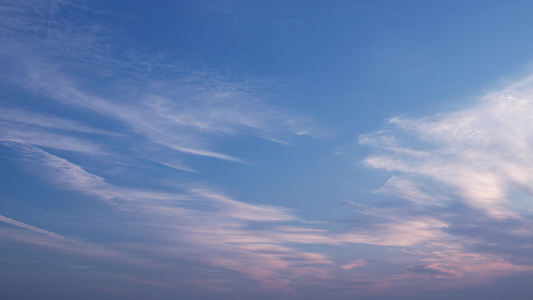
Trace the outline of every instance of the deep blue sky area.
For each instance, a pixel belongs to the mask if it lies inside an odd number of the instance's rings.
[[[401,299],[531,299],[533,229],[533,71],[532,1],[260,1],[238,0],[154,1],[0,0],[0,287],[1,299],[357,299],[362,300]]]

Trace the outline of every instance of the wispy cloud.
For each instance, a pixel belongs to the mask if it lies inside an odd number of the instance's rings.
[[[235,271],[247,278],[251,278],[265,286],[291,291],[288,286],[300,277],[335,281],[335,263],[327,255],[301,250],[296,245],[322,244],[340,246],[348,244],[363,244],[403,248],[421,258],[400,277],[396,276],[371,279],[371,285],[405,285],[407,278],[443,277],[448,278],[468,278],[472,282],[530,270],[527,265],[512,262],[498,253],[480,253],[475,247],[490,241],[490,236],[472,239],[464,228],[470,224],[462,224],[450,217],[450,211],[440,212],[428,217],[420,210],[418,218],[400,207],[392,209],[357,206],[359,212],[376,218],[371,224],[345,232],[337,232],[324,229],[311,228],[322,224],[307,224],[303,227],[294,225],[299,219],[294,213],[280,207],[247,204],[205,188],[193,187],[170,193],[116,186],[70,162],[30,145],[12,144],[24,158],[24,162],[46,175],[46,179],[61,188],[73,190],[105,199],[111,199],[122,215],[127,214],[126,221],[145,229],[136,235],[137,240],[158,238],[153,242],[145,245],[126,242],[115,247],[118,252],[151,257],[159,263],[180,258],[203,265]],[[350,263],[336,266],[347,271],[364,265],[367,261],[360,259]],[[488,265],[492,266],[482,277],[476,276],[476,272]],[[426,202],[415,201],[416,205],[427,206]],[[172,284],[163,279],[160,284]],[[514,227],[503,235],[521,227]],[[464,232],[453,232],[459,228]],[[521,235],[530,233],[520,231]]]
[[[387,129],[361,137],[360,143],[374,147],[378,150],[365,160],[366,166],[391,172],[393,176],[376,192],[385,194],[396,200],[385,219],[390,221],[392,242],[398,241],[397,245],[409,246],[419,255],[426,256],[422,263],[408,268],[404,278],[412,280],[413,276],[437,278],[459,278],[467,282],[481,282],[500,276],[532,271],[533,261],[525,258],[520,251],[506,251],[496,245],[511,244],[519,249],[529,247],[529,240],[533,233],[528,229],[532,219],[531,206],[533,161],[530,156],[533,146],[530,141],[533,136],[531,124],[533,113],[533,77],[528,77],[519,82],[499,91],[490,92],[476,104],[462,110],[418,119],[392,118]],[[388,208],[359,209],[359,213],[375,215]],[[432,222],[402,221],[425,216],[431,216]],[[411,236],[409,232],[422,233]],[[402,237],[403,227],[407,235]]]
[[[155,262],[136,257],[135,255],[99,244],[78,240],[65,236],[37,227],[0,215],[0,222],[15,226],[26,231],[16,230],[5,228],[0,228],[0,239],[10,243],[14,242],[29,245],[33,245],[50,249],[54,249],[63,255],[87,257],[92,259],[96,262],[102,260],[122,264],[158,268],[162,267]]]
[[[80,167],[62,158],[47,152],[31,145],[24,143],[9,141],[3,141],[2,145],[13,149],[18,152],[24,163],[30,171],[58,187],[82,192],[86,192],[106,198],[111,198],[100,191],[105,185],[105,180],[98,176],[87,172]]]
[[[57,71],[38,69],[32,66],[31,75],[28,80],[33,83],[33,88],[47,96],[69,107],[88,109],[108,119],[121,127],[119,132],[132,131],[148,141],[184,153],[211,157],[238,162],[242,162],[241,159],[209,149],[208,140],[218,136],[226,136],[230,138],[247,133],[274,140],[281,138],[275,136],[294,130],[300,132],[300,126],[294,127],[295,122],[302,123],[298,117],[264,105],[256,94],[245,92],[247,88],[222,81],[206,86],[188,83],[186,78],[177,78],[164,82],[144,83],[136,82],[137,87],[126,81],[108,88],[130,91],[111,98],[104,95],[96,95],[78,88],[76,83]],[[142,92],[137,85],[143,85]]]
[[[0,9],[0,59],[6,66],[0,75],[1,82],[24,96],[24,101],[17,102],[16,93],[0,98],[0,145],[16,153],[10,157],[53,187],[83,194],[106,208],[100,216],[87,214],[85,221],[98,229],[110,236],[89,240],[71,238],[0,215],[0,222],[11,225],[0,228],[0,239],[54,249],[61,253],[91,257],[95,260],[117,261],[143,270],[136,278],[124,272],[123,280],[172,290],[180,281],[227,293],[232,289],[229,284],[243,279],[270,295],[279,291],[298,297],[298,286],[333,287],[337,290],[368,289],[423,283],[427,286],[481,282],[497,277],[533,271],[531,258],[533,170],[533,126],[533,78],[528,78],[506,89],[488,94],[478,105],[459,111],[415,120],[392,118],[386,130],[362,136],[360,142],[378,150],[364,161],[368,167],[392,172],[391,178],[375,191],[391,201],[377,206],[369,200],[350,208],[361,221],[353,222],[302,221],[297,211],[280,206],[253,204],[253,199],[238,199],[202,181],[202,162],[215,159],[253,165],[254,161],[217,143],[255,137],[280,144],[297,145],[301,135],[320,137],[328,134],[309,118],[274,104],[275,92],[248,79],[235,79],[213,70],[185,67],[174,61],[161,61],[130,49],[121,52],[113,46],[115,34],[105,26],[85,20],[82,15],[102,13],[69,1],[8,1]],[[363,246],[402,254],[409,257],[371,259],[356,251],[342,259],[326,253],[332,247]],[[149,176],[142,172],[149,168],[168,175],[175,185],[157,189],[147,183]],[[61,10],[85,12],[78,18],[56,18]],[[126,166],[121,178],[110,176],[111,169]],[[121,293],[122,289],[100,288]],[[136,182],[125,182],[136,175]],[[106,167],[90,163],[97,160]]]
[[[155,169],[169,171],[162,166],[194,173],[197,168],[189,162],[192,156],[217,159],[240,163],[249,163],[247,159],[215,149],[217,141],[255,137],[282,144],[291,144],[301,136],[321,137],[326,134],[309,118],[272,104],[273,92],[249,79],[235,80],[212,70],[183,67],[178,62],[161,61],[134,51],[114,48],[111,42],[117,38],[109,28],[84,19],[55,18],[64,10],[91,15],[103,13],[69,1],[47,1],[46,5],[28,1],[21,4],[9,3],[2,8],[3,15],[9,16],[0,22],[0,38],[5,42],[0,57],[8,67],[1,75],[1,81],[29,95],[27,105],[18,105],[9,99],[0,99],[0,106],[5,113],[0,119],[2,127],[0,134],[1,145],[19,154],[13,157],[28,170],[56,188],[78,192],[104,201],[110,205],[110,215],[121,216],[116,229],[116,241],[108,249],[123,261],[140,256],[150,258],[155,265],[165,264],[172,270],[181,259],[199,267],[191,267],[190,281],[206,281],[201,272],[205,267],[234,272],[234,277],[251,278],[263,286],[290,291],[289,283],[296,278],[327,278],[328,272],[320,266],[333,264],[327,256],[300,249],[293,244],[314,238],[309,231],[289,225],[298,220],[292,211],[281,207],[251,204],[236,200],[201,183],[178,182],[179,189],[166,187],[164,191],[114,183],[104,169],[82,161],[86,158],[97,160],[105,156],[111,167],[129,164],[131,169],[139,170],[151,161],[161,164]],[[79,253],[73,245],[66,246],[38,237],[29,237],[18,232],[3,235],[20,242]],[[138,278],[162,286],[171,286],[176,283],[170,278]],[[223,288],[228,279],[214,274],[210,288]],[[119,234],[129,226],[139,228],[133,239],[126,238],[132,233]],[[324,232],[314,232],[319,239],[331,244]]]
[[[112,150],[103,148],[96,134],[121,135],[116,142],[131,151],[136,151],[136,145],[150,144],[166,149],[167,155],[162,157],[149,151],[155,147],[145,147],[136,154],[174,168],[187,171],[195,169],[183,163],[183,154],[202,156],[243,163],[247,160],[213,150],[213,142],[222,137],[236,139],[243,136],[250,135],[281,143],[287,143],[297,135],[322,136],[325,131],[318,128],[309,118],[267,104],[271,95],[267,89],[261,88],[248,79],[233,80],[213,71],[180,67],[176,62],[158,62],[151,56],[136,54],[118,55],[111,50],[114,46],[109,41],[117,38],[111,31],[87,18],[72,19],[55,17],[64,10],[92,15],[106,13],[93,10],[83,4],[66,1],[48,1],[44,5],[35,0],[22,3],[6,3],[2,9],[5,18],[0,24],[0,37],[7,41],[2,56],[11,67],[2,74],[4,80],[32,93],[40,102],[45,101],[71,115],[81,116],[89,122],[82,124],[72,119],[51,115],[50,111],[27,111],[17,108],[6,109],[11,114],[3,120],[5,125],[2,134],[5,139],[21,141],[41,146],[66,150],[109,155]],[[91,74],[91,84],[77,75],[78,71]],[[74,62],[56,58],[54,53],[59,52],[70,58]],[[146,69],[157,70],[157,78],[146,74]],[[76,31],[76,35],[69,34],[69,30]],[[89,61],[92,65],[78,63]]]
[[[360,231],[356,231],[342,235],[342,240],[349,242],[376,245],[403,246],[414,246],[424,242],[439,240],[445,236],[443,229],[449,226],[447,224],[434,218],[422,218],[412,220],[392,222],[388,224],[379,225],[369,230]]]
[[[365,260],[357,260],[350,263],[343,265],[342,264],[342,268],[348,270],[359,267],[363,266],[367,264],[367,261]]]
[[[324,270],[315,266],[333,263],[322,254],[308,252],[289,246],[290,243],[305,243],[313,231],[289,226],[275,226],[281,222],[290,222],[298,219],[287,210],[280,207],[247,204],[208,190],[195,188],[174,193],[164,193],[116,186],[68,161],[30,145],[11,143],[10,147],[15,148],[24,158],[24,162],[39,174],[46,174],[45,179],[61,188],[72,190],[106,199],[112,199],[113,207],[123,214],[128,214],[128,219],[149,231],[149,235],[137,234],[136,239],[152,239],[154,235],[159,237],[157,243],[145,246],[125,244],[117,247],[116,252],[132,253],[133,258],[138,252],[149,257],[160,257],[154,260],[185,258],[198,263],[235,271],[269,286],[285,289],[287,284],[299,274],[314,277],[327,275]],[[34,227],[5,218],[0,220],[30,230]],[[325,236],[326,232],[320,232],[322,241],[330,242]],[[52,243],[49,247],[65,250]],[[50,245],[41,240],[40,245]],[[33,239],[27,242],[32,244],[37,241]]]
[[[408,190],[417,195],[406,199],[421,202],[430,200],[422,188],[421,183],[431,181],[432,187],[439,184],[451,187],[455,198],[459,198],[465,204],[494,218],[517,218],[520,214],[515,205],[512,194],[521,190],[528,193],[532,190],[530,173],[533,163],[528,154],[531,149],[530,140],[533,133],[529,125],[532,118],[533,105],[530,100],[532,78],[526,78],[521,82],[501,91],[490,93],[475,107],[452,113],[416,120],[394,118],[389,121],[396,131],[382,132],[377,135],[362,137],[361,142],[374,145],[386,151],[387,153],[372,155],[365,162],[372,167],[399,172],[404,175],[391,181],[388,185],[404,192]],[[450,199],[441,193],[433,193],[433,195]]]
[[[135,224],[141,229],[132,241],[119,236],[113,248],[123,260],[135,258],[137,254],[153,258],[154,265],[186,259],[193,264],[235,272],[268,285],[285,288],[297,274],[325,276],[323,271],[313,266],[331,263],[325,256],[300,250],[266,235],[257,236],[258,229],[297,220],[289,209],[265,205],[251,205],[206,188],[201,183],[189,184],[176,179],[178,188],[165,187],[165,191],[113,184],[107,169],[127,167],[137,171],[147,166],[166,172],[167,168],[196,173],[198,168],[191,163],[191,156],[245,163],[255,162],[216,149],[217,140],[256,137],[282,144],[290,144],[301,135],[320,137],[325,133],[309,118],[268,103],[274,96],[265,86],[259,86],[249,79],[235,80],[212,70],[183,67],[178,62],[164,61],[139,53],[134,49],[123,51],[110,43],[117,38],[109,28],[84,19],[56,18],[63,10],[91,15],[102,13],[69,1],[47,1],[46,5],[28,1],[21,4],[8,3],[1,10],[6,17],[0,23],[0,38],[5,46],[0,51],[2,61],[6,62],[6,71],[0,74],[1,81],[27,94],[26,103],[20,105],[6,98],[0,99],[0,108],[4,113],[0,120],[0,143],[19,154],[15,160],[22,162],[26,169],[54,187],[84,194],[109,204],[112,215],[121,215],[125,224]],[[14,233],[7,234],[12,240],[44,246],[62,251],[69,248],[50,241]],[[108,164],[103,169],[86,161],[101,161],[103,156]],[[157,239],[157,243],[138,246],[140,241]],[[173,280],[157,280],[158,284],[173,285]],[[148,162],[161,164],[155,167]]]
[[[65,239],[64,237],[55,233],[36,227],[17,221],[0,215],[0,221],[9,224],[22,228],[35,232],[39,233],[59,239]]]

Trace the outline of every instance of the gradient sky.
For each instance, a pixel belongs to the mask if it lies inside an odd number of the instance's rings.
[[[533,292],[533,1],[254,1],[242,0],[140,1],[0,0],[0,299],[390,299],[531,299]]]

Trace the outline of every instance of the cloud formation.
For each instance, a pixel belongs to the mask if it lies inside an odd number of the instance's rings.
[[[500,219],[511,218],[519,218],[523,210],[517,207],[513,194],[520,192],[529,194],[533,190],[531,173],[533,162],[528,154],[532,149],[531,140],[533,133],[531,125],[533,106],[531,99],[532,91],[532,78],[527,78],[501,91],[489,93],[475,107],[456,112],[415,120],[396,118],[390,120],[393,131],[381,132],[376,135],[363,137],[360,142],[382,148],[386,153],[373,155],[366,159],[366,164],[372,167],[403,174],[388,182],[385,189],[394,189],[406,194],[406,199],[417,202],[438,203],[437,197],[444,199],[459,198],[462,203],[491,217]],[[433,202],[425,191],[423,184],[429,181],[435,186],[440,184],[451,187],[455,194],[447,195],[433,192]]]
[[[473,106],[457,111],[418,119],[392,118],[385,130],[362,136],[359,143],[377,148],[377,152],[364,160],[367,166],[389,172],[394,175],[376,192],[396,199],[397,206],[388,209],[394,219],[410,219],[417,215],[428,215],[443,226],[432,239],[421,238],[422,243],[416,253],[429,256],[423,260],[431,263],[412,266],[406,269],[408,273],[440,278],[468,278],[473,281],[521,272],[532,272],[533,262],[518,251],[514,254],[502,248],[491,246],[507,243],[509,248],[530,248],[533,233],[531,229],[533,198],[533,161],[530,154],[533,150],[533,129],[530,125],[533,117],[533,77],[528,77],[502,90],[489,93]],[[364,213],[376,215],[376,210],[360,210]],[[409,241],[407,237],[400,241]]]
[[[280,207],[249,204],[234,200],[206,189],[193,188],[169,193],[116,186],[70,162],[31,145],[10,142],[3,145],[17,150],[27,168],[58,188],[70,190],[100,198],[127,218],[127,223],[133,222],[145,231],[149,228],[148,235],[141,233],[136,235],[135,240],[153,239],[157,235],[156,244],[141,244],[117,246],[113,250],[121,260],[130,260],[142,253],[142,257],[154,257],[153,266],[160,266],[164,260],[184,259],[201,264],[235,271],[262,284],[266,287],[274,287],[284,290],[295,276],[320,277],[328,276],[324,270],[316,266],[333,264],[325,255],[303,251],[288,245],[292,243],[305,242],[309,230],[289,226],[279,227],[274,224],[282,223],[298,220],[287,210]],[[66,247],[58,246],[56,242],[47,242],[28,237],[21,238],[11,235],[4,235],[18,241],[25,241],[30,244],[38,244],[62,250],[69,249],[75,253],[80,253],[71,244]],[[3,217],[0,221],[33,231],[46,234],[57,238],[59,235]],[[320,237],[324,242],[329,242],[324,233],[320,232]],[[258,228],[254,227],[263,224]]]
[[[265,288],[274,288],[290,293],[296,291],[289,287],[304,278],[311,281],[331,282],[340,279],[338,269],[355,273],[350,280],[365,283],[368,289],[386,286],[390,288],[399,287],[422,281],[428,286],[445,286],[438,279],[445,279],[448,284],[482,283],[503,276],[531,272],[533,264],[527,253],[532,235],[530,213],[523,208],[529,198],[527,144],[507,137],[512,134],[519,138],[529,138],[528,125],[514,126],[507,124],[519,120],[524,111],[533,110],[524,99],[528,92],[518,92],[528,86],[527,80],[500,92],[487,95],[477,106],[463,111],[416,120],[391,119],[391,129],[362,137],[361,142],[378,148],[379,153],[371,156],[365,162],[369,166],[395,173],[377,192],[399,201],[389,206],[353,205],[354,213],[368,217],[364,226],[340,230],[326,229],[328,223],[300,222],[296,213],[281,207],[251,204],[236,200],[201,184],[184,184],[170,192],[128,187],[110,183],[104,176],[93,174],[75,163],[43,149],[31,140],[3,138],[2,145],[16,151],[28,169],[57,187],[93,196],[103,200],[127,218],[123,221],[143,229],[136,236],[137,240],[154,240],[145,245],[125,240],[113,250],[121,257],[139,256],[150,257],[156,266],[169,260],[184,259],[192,263],[236,272],[238,277],[252,279]],[[406,253],[414,257],[409,265],[392,263],[388,274],[368,276],[356,273],[359,267],[371,270],[375,263],[363,258],[347,263],[337,263],[328,255],[306,250],[306,245],[326,245],[341,247],[350,244],[364,244],[379,247],[394,247],[396,253]],[[9,124],[29,124],[28,130],[61,130],[55,124],[61,123],[52,117],[37,117],[33,125],[25,116],[25,112],[17,111]],[[90,135],[104,135],[99,130],[73,121],[71,130]],[[493,246],[503,241],[518,251],[512,252]],[[484,141],[479,143],[463,136],[463,132],[476,132],[472,138]],[[225,283],[214,280],[211,289],[221,288]],[[506,118],[490,117],[498,112],[510,116]],[[158,284],[171,285],[172,281],[157,279]],[[498,134],[495,129],[514,128]],[[502,98],[508,100],[504,106],[498,100]],[[151,281],[156,278],[136,278]]]
[[[55,18],[65,10],[92,15],[102,13],[69,1],[47,1],[46,7],[40,7],[38,1],[26,1],[22,3],[6,3],[2,11],[6,18],[0,23],[0,38],[6,42],[2,56],[11,72],[4,73],[5,80],[32,94],[34,98],[49,102],[52,107],[62,107],[64,116],[54,116],[36,106],[30,111],[17,107],[4,107],[3,127],[0,136],[8,140],[22,141],[45,147],[96,154],[109,154],[116,150],[102,144],[102,134],[114,135],[113,139],[124,145],[136,140],[137,149],[127,149],[143,157],[181,170],[190,171],[195,169],[184,164],[182,154],[202,156],[243,163],[244,159],[212,149],[213,142],[221,138],[236,138],[252,135],[275,142],[288,143],[291,138],[298,135],[321,136],[327,133],[315,126],[309,118],[268,104],[269,93],[252,80],[233,80],[214,71],[182,68],[177,63],[159,62],[141,54],[123,56],[112,53],[109,39],[117,38],[112,31],[86,18]],[[92,82],[88,82],[80,76],[79,72],[91,74]],[[84,124],[75,119],[84,115],[92,120]],[[157,78],[148,74],[142,69],[150,69],[157,73]],[[70,59],[55,56],[58,52]],[[167,152],[162,158],[159,149]],[[68,34],[69,30],[76,31],[76,35]],[[168,68],[175,70],[169,74]]]
[[[22,228],[35,232],[43,234],[59,239],[63,239],[65,238],[57,234],[40,228],[29,225],[0,215],[0,221],[9,224]]]
[[[307,117],[274,104],[275,95],[261,81],[225,76],[219,71],[186,67],[131,50],[124,53],[112,45],[116,35],[108,28],[81,16],[103,14],[72,1],[8,1],[0,7],[0,61],[6,66],[0,77],[8,92],[0,100],[0,151],[11,150],[7,156],[53,188],[91,199],[88,211],[71,218],[67,217],[82,201],[74,196],[64,200],[66,213],[57,233],[1,216],[0,238],[4,241],[52,249],[62,255],[85,256],[105,271],[111,269],[119,280],[173,290],[181,284],[197,284],[201,289],[230,294],[236,290],[260,290],[271,298],[276,296],[311,297],[310,287],[321,291],[315,297],[336,296],[344,292],[355,293],[420,285],[429,288],[480,283],[504,276],[533,272],[532,248],[533,136],[533,77],[485,96],[478,104],[462,110],[420,119],[392,118],[386,130],[362,136],[360,142],[377,150],[364,161],[368,167],[389,172],[390,178],[376,192],[386,199],[383,204],[364,199],[349,208],[350,220],[304,221],[297,210],[280,206],[257,204],[254,199],[239,198],[207,181],[208,162],[256,163],[230,147],[222,148],[219,142],[258,138],[278,144],[297,144],[302,135],[321,137],[328,134]],[[164,174],[173,184],[162,183],[150,176]],[[80,18],[58,18],[66,10]],[[104,291],[119,292],[123,289],[100,287]],[[388,252],[376,259],[373,252]]]

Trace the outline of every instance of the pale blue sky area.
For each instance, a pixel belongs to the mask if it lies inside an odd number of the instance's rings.
[[[282,299],[531,299],[533,228],[533,76],[532,1],[140,1],[0,0],[0,298],[5,299]]]

